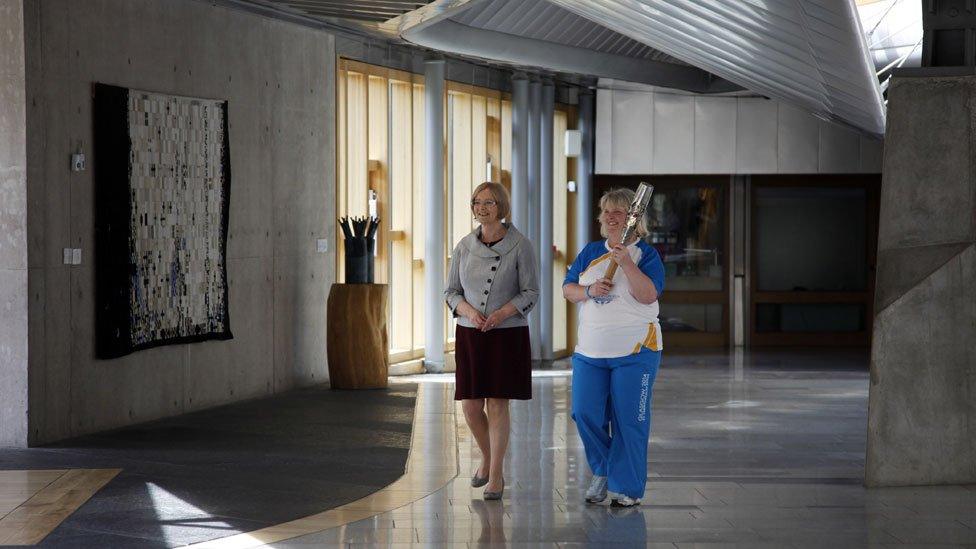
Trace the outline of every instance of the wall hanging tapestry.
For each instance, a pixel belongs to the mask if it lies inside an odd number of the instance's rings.
[[[114,358],[154,346],[232,338],[229,323],[226,251],[230,182],[230,165],[226,101],[180,97],[97,84],[94,89],[94,171],[96,190],[96,353],[99,358]]]

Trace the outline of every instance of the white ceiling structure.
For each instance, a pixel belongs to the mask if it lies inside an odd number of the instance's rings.
[[[915,48],[907,25],[922,25],[906,8],[919,0],[441,0],[414,2],[397,0],[239,0],[266,6],[275,4],[333,24],[343,24],[342,9],[350,10],[349,26],[430,49],[519,68],[622,80],[701,93],[725,93],[746,90],[794,104],[822,118],[840,122],[879,137],[885,130],[885,106],[878,75],[880,64]]]
[[[870,52],[878,72],[893,63],[909,67],[919,67],[921,62],[923,29],[922,20],[922,4],[916,0],[857,0],[858,10]]]
[[[446,3],[433,2],[427,8],[387,22],[384,29],[410,43],[427,48],[485,60],[525,70],[564,73],[601,77],[679,89],[700,93],[718,93],[741,91],[741,87],[682,61],[545,0],[514,0],[470,1],[452,0],[450,9],[436,10],[447,7]]]
[[[754,91],[804,107],[814,113],[842,121],[874,134],[884,134],[885,110],[873,62],[869,57],[857,10],[852,0],[549,0],[554,3],[616,31]]]
[[[494,31],[611,54],[684,64],[679,60],[577,14],[544,0],[528,0],[516,1],[508,0],[501,2],[483,2],[470,5],[466,10],[451,18],[455,22],[482,29]],[[543,20],[546,24],[540,25]]]
[[[435,33],[438,26],[455,25],[619,55],[664,60],[670,57],[755,92],[792,103],[826,119],[837,120],[874,135],[884,134],[885,114],[882,94],[854,0],[473,0],[463,3],[453,0],[451,9],[416,25],[400,25],[398,34],[407,41],[416,41],[421,33]],[[553,6],[577,16],[568,20],[566,32],[558,32],[563,17],[553,13]],[[622,78],[618,75],[600,74],[600,67],[594,67],[593,75]],[[622,38],[614,38],[605,32],[610,31]]]

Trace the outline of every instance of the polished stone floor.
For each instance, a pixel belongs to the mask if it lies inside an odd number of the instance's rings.
[[[769,352],[752,353],[666,354],[653,393],[653,422],[647,495],[641,508],[620,510],[581,502],[589,475],[569,409],[572,397],[568,365],[559,361],[553,369],[535,372],[533,400],[512,403],[513,435],[505,472],[508,485],[502,502],[486,502],[468,482],[479,454],[462,423],[458,428],[460,476],[430,495],[396,509],[349,524],[273,544],[280,548],[341,545],[399,547],[701,547],[781,548],[786,547],[976,547],[976,486],[875,489],[862,488],[866,431],[868,379],[866,351]],[[449,401],[452,393],[451,375],[430,375],[398,380],[420,383],[430,399]],[[435,456],[448,441],[439,436],[413,443]],[[446,414],[419,414],[420,421],[445,421]]]
[[[502,502],[486,502],[468,481],[480,457],[453,399],[453,374],[392,377],[389,392],[341,392],[315,388],[92,436],[47,448],[0,451],[0,469],[110,468],[122,471],[51,533],[41,545],[71,547],[173,547],[189,543],[212,549],[336,547],[666,547],[673,548],[900,547],[976,547],[976,486],[869,489],[862,487],[867,420],[868,356],[865,351],[784,351],[692,353],[666,352],[653,394],[648,492],[640,509],[615,509],[581,502],[589,474],[572,418],[570,367],[566,360],[534,373],[533,400],[512,402],[513,430],[505,474],[508,485]]]

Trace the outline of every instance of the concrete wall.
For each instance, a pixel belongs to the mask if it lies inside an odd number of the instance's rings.
[[[323,32],[193,0],[36,0],[24,2],[27,32],[28,144],[28,185],[30,441],[35,444],[268,394],[327,380],[325,337],[326,296],[334,277],[334,153],[334,37]],[[150,91],[228,100],[232,170],[228,264],[232,340],[161,347],[107,362],[94,359],[94,289],[93,172],[69,172],[69,155],[78,149],[92,157],[92,82],[101,82]],[[82,248],[82,265],[62,265],[62,247]],[[328,239],[329,253],[316,254],[316,239]]]
[[[895,78],[889,89],[889,116],[880,209],[879,244],[869,406],[869,424],[865,483],[874,486],[976,483],[976,314],[976,170],[972,161],[976,154],[976,77],[936,78]]]
[[[818,118],[789,104],[757,97],[719,97],[687,94],[628,83],[601,81],[601,86],[614,86],[597,91],[596,140],[596,174],[752,174],[881,173],[882,144],[880,140],[864,136],[853,130]]]
[[[26,92],[24,49],[24,23],[22,0],[0,0],[0,446],[25,446],[27,442],[27,420],[28,353],[27,334],[28,316],[27,225]]]

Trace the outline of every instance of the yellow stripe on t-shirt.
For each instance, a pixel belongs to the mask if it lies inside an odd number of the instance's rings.
[[[656,327],[654,323],[648,323],[648,330],[643,341],[636,344],[631,354],[635,354],[640,351],[641,347],[645,347],[653,351],[661,351],[660,346],[658,341]]]
[[[580,278],[590,269],[602,262],[608,260],[611,256],[612,253],[608,252],[603,255],[591,261],[586,268],[580,275]]]
[[[655,324],[649,324],[649,328],[648,337],[645,346],[650,349],[654,351],[660,350],[660,347],[658,343],[657,333]]]

